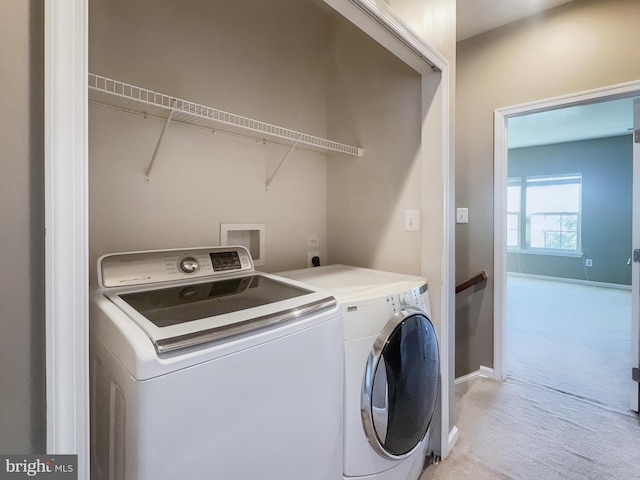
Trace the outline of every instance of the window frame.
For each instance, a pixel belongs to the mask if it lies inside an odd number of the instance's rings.
[[[507,231],[507,248],[511,250],[517,250],[522,248],[522,209],[523,205],[522,198],[522,177],[514,177],[512,178],[508,178],[507,183],[507,221],[506,225]],[[516,245],[509,245],[508,241],[509,227],[509,216],[514,214],[517,218],[517,241]],[[508,188],[512,186],[515,187],[515,186],[519,187],[519,199],[518,204],[519,208],[518,211],[513,211],[509,210],[509,199]]]
[[[513,177],[508,177],[507,186],[519,184],[521,193],[520,198],[520,213],[507,210],[507,215],[518,214],[518,246],[507,246],[507,251],[511,252],[548,255],[574,257],[579,257],[583,256],[582,245],[582,196],[583,179],[581,173],[544,175]],[[532,215],[569,215],[576,216],[576,249],[553,248],[531,246],[531,219]],[[527,191],[535,182],[541,187],[546,181],[549,185],[558,184],[578,184],[580,187],[578,195],[578,211],[554,211],[536,212],[532,214],[527,214]]]

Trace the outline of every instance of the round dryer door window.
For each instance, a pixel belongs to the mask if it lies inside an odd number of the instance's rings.
[[[376,340],[368,359],[364,380],[361,407],[364,428],[371,444],[377,452],[386,457],[394,459],[402,458],[412,453],[426,435],[435,409],[439,387],[439,352],[435,329],[425,313],[420,310],[406,309],[395,315],[387,324]]]

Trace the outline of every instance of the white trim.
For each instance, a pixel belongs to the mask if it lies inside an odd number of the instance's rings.
[[[480,376],[486,378],[490,378],[497,379],[494,369],[484,366],[480,366],[479,371]]]
[[[479,366],[481,367],[477,370],[462,376],[455,379],[455,384],[456,386],[473,380],[480,377],[484,378],[488,378],[497,379],[497,378],[493,369],[485,366]]]
[[[513,106],[500,108],[496,109],[495,113],[500,113],[504,118],[525,115],[542,111],[602,101],[607,101],[625,98],[636,97],[640,92],[640,80],[607,86],[585,91],[573,93],[525,103]]]
[[[480,371],[476,370],[460,377],[455,378],[455,385],[457,386],[464,383],[469,382],[475,379],[480,377]]]
[[[87,105],[87,0],[70,0],[66,1],[46,0],[45,5],[45,191],[46,325],[47,391],[47,453],[78,454],[78,479],[89,479],[88,340],[88,221]]]
[[[640,319],[638,318],[640,315],[640,263],[632,262],[632,291],[631,354],[631,366],[636,368],[640,366]],[[640,144],[634,142],[633,147],[633,174],[632,187],[634,193],[632,197],[632,249],[640,248],[640,221],[637,220],[640,216],[640,182]],[[632,382],[629,390],[630,408],[637,412],[639,409],[639,384]],[[640,128],[640,99],[634,99],[634,129]]]
[[[577,279],[561,277],[557,277],[542,275],[514,272],[507,272],[507,277],[512,277],[527,278],[551,281],[565,283],[592,286],[622,290],[631,290],[631,285],[626,285],[618,284]]]
[[[557,250],[553,250],[549,249],[547,250],[540,248],[524,248],[508,247],[507,252],[508,253],[519,255],[520,254],[528,255],[551,256],[563,257],[572,258],[580,258],[584,256],[584,252],[576,252]]]
[[[506,187],[507,181],[508,135],[507,119],[512,117],[529,114],[552,109],[601,101],[640,96],[640,80],[621,84],[613,85],[508,107],[496,109],[494,115],[494,366],[496,378],[505,379],[506,348],[504,337],[506,330],[506,214]]]
[[[433,48],[418,34],[414,31],[399,17],[395,11],[384,2],[373,0],[322,0],[327,4],[376,41],[420,74],[431,70],[432,66],[441,71],[448,69],[448,62],[437,50]]]
[[[506,330],[506,271],[507,259],[506,236],[507,227],[506,223],[507,201],[507,159],[508,155],[507,142],[507,125],[505,115],[500,111],[496,111],[494,119],[494,130],[495,134],[494,145],[494,279],[494,352],[493,367],[496,378],[502,380],[506,378],[505,364],[506,352],[506,345],[503,337]]]
[[[450,432],[449,432],[447,440],[447,451],[449,451],[450,452],[457,442],[458,440],[459,432],[458,427],[454,425]],[[441,457],[442,460],[445,457]]]
[[[455,240],[453,224],[455,217],[453,210],[454,204],[454,166],[450,159],[450,136],[449,119],[450,103],[449,70],[446,65],[442,70],[440,81],[442,105],[442,133],[441,137],[442,149],[441,165],[443,193],[442,218],[443,233],[442,242],[441,270],[440,355],[446,360],[442,364],[441,374],[446,387],[442,389],[441,413],[442,423],[441,433],[442,437],[441,458],[446,458],[457,441],[458,435],[458,428],[450,423],[450,412],[451,388],[454,371],[450,361],[451,348],[454,348],[454,333],[451,328],[451,317],[454,311],[455,300],[453,283],[452,269],[454,265],[454,251],[451,247]],[[423,260],[422,270],[424,275],[426,268],[426,252],[429,241],[427,233],[423,228],[421,242],[423,251],[421,256]],[[422,211],[426,211],[429,201],[426,195],[427,188],[423,188]],[[423,168],[429,160],[423,150],[422,155]],[[423,97],[428,83],[423,75]],[[423,130],[422,145],[425,145],[425,135]]]
[[[386,3],[373,0],[349,0],[371,16],[380,18],[383,23],[383,28],[390,30],[390,33],[394,36],[412,52],[417,56],[419,61],[426,62],[430,68],[434,68],[441,70],[448,67],[448,62],[438,51],[430,46],[418,33],[411,29],[397,13]],[[418,66],[416,70],[422,70],[424,66]],[[410,65],[415,62],[405,61]],[[402,56],[406,55],[406,52],[402,52]]]

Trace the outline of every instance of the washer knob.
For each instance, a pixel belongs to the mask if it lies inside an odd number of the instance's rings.
[[[403,308],[404,308],[410,305],[410,298],[408,294],[404,293],[405,294],[401,294],[399,298],[400,304]]]
[[[197,272],[201,268],[198,262],[195,258],[191,257],[186,257],[181,260],[179,264],[180,270],[185,273],[189,274]]]

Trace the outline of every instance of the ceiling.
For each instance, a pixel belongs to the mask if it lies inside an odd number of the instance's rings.
[[[476,35],[527,17],[557,6],[570,2],[572,0],[457,0],[456,6],[457,26],[457,41],[461,41]]]
[[[563,108],[508,119],[508,148],[514,148],[557,143],[630,134],[633,127],[633,98],[622,99]]]

